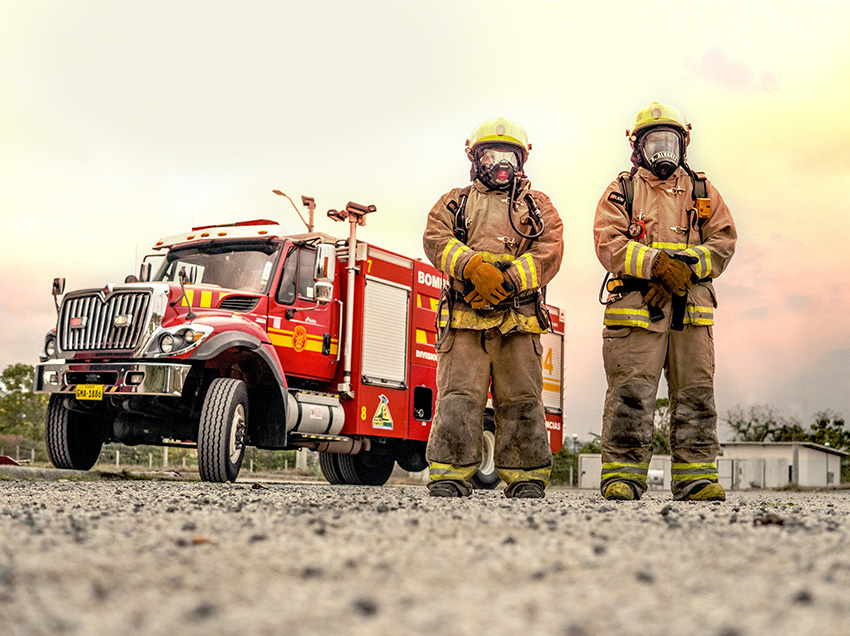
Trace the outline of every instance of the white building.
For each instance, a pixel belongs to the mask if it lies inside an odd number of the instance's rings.
[[[721,454],[717,460],[719,480],[726,490],[743,490],[755,488],[778,488],[793,484],[812,487],[836,485],[840,482],[842,460],[850,454],[827,446],[806,442],[721,442]],[[580,454],[579,459],[579,488],[596,489],[600,488],[601,454]],[[650,488],[670,490],[671,480],[670,456],[666,455],[653,456],[649,467],[648,482]]]
[[[753,488],[775,488],[794,484],[813,487],[835,485],[840,482],[842,459],[850,454],[830,447],[808,442],[726,442],[721,444],[721,456],[718,460],[720,482],[725,488],[733,490]]]

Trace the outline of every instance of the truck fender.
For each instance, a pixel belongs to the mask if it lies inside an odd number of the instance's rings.
[[[286,404],[287,396],[286,382],[280,370],[280,363],[275,352],[268,349],[261,340],[249,334],[242,332],[227,332],[214,335],[202,344],[198,348],[191,357],[194,360],[208,360],[214,358],[227,349],[237,347],[243,347],[256,353],[267,364],[280,388],[284,405]]]

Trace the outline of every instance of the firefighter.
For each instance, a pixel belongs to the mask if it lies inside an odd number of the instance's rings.
[[[542,400],[541,334],[549,330],[549,319],[541,291],[559,270],[563,252],[562,222],[548,196],[532,188],[523,171],[531,147],[525,130],[513,121],[497,117],[475,127],[465,146],[471,165],[471,185],[444,193],[430,211],[423,239],[426,256],[448,278],[438,310],[437,406],[427,449],[430,472],[429,492],[433,496],[461,497],[471,495],[471,480],[482,460],[483,415],[490,393],[495,413],[495,462],[499,475],[506,483],[506,497],[542,498],[550,475],[551,455]]]
[[[627,133],[632,149],[632,169],[610,183],[597,205],[593,228],[596,252],[603,266],[614,278],[607,282],[608,297],[604,314],[603,357],[608,386],[603,410],[601,491],[605,499],[624,500],[639,499],[647,487],[647,473],[651,456],[656,395],[662,371],[666,374],[669,398],[673,497],[678,500],[725,501],[725,491],[718,481],[716,458],[719,449],[713,383],[714,372],[713,311],[717,305],[713,282],[726,268],[734,252],[737,235],[731,214],[717,189],[700,173],[693,172],[685,161],[691,127],[681,112],[672,106],[655,102],[636,112]]]

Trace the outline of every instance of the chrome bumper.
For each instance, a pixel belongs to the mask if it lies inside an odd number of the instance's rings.
[[[191,365],[187,364],[160,363],[88,363],[66,362],[61,360],[45,362],[36,366],[34,388],[35,393],[61,393],[74,394],[78,385],[102,385],[104,395],[122,395],[181,396]]]

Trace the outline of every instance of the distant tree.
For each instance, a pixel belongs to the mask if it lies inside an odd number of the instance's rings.
[[[733,441],[753,441],[758,442],[771,441],[773,433],[792,423],[785,419],[776,408],[768,405],[752,405],[746,410],[738,406],[731,409],[724,415],[723,420],[734,433]]]
[[[47,402],[47,398],[43,395],[33,393],[34,368],[30,365],[20,363],[8,366],[0,374],[0,434],[13,435],[19,435],[26,439],[33,440],[39,440],[43,439],[43,433]]]
[[[845,421],[839,414],[829,411],[822,411],[815,414],[815,421],[810,428],[809,441],[820,444],[829,446],[839,450],[846,450],[850,451],[850,432],[845,427]]]
[[[656,399],[653,424],[653,454],[666,455],[671,454],[670,437],[670,407],[668,398]]]

